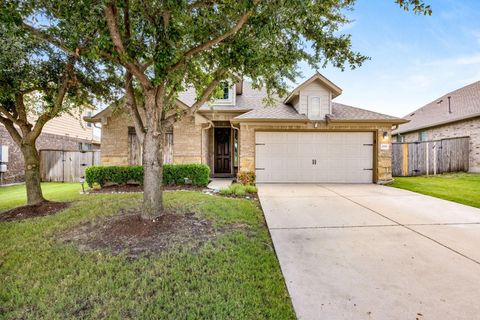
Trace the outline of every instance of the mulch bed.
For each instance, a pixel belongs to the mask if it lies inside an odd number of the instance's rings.
[[[58,212],[67,208],[71,204],[67,202],[55,202],[45,201],[41,203],[34,205],[28,205],[19,207],[0,213],[0,222],[20,221],[21,220],[52,215]]]
[[[166,213],[155,220],[142,220],[136,212],[130,212],[119,216],[107,218],[102,218],[96,221],[84,224],[68,231],[60,236],[60,240],[67,243],[74,243],[78,244],[81,250],[88,250],[107,249],[114,254],[118,254],[124,252],[131,258],[136,258],[143,255],[162,252],[175,245],[189,246],[192,248],[197,248],[203,243],[210,239],[215,238],[216,235],[209,221],[200,219],[191,214],[176,214]]]
[[[88,190],[88,193],[122,193],[139,192],[143,192],[143,186],[134,184],[128,184],[124,185],[115,185],[105,186],[100,189],[92,189]],[[163,186],[164,190],[181,190],[198,191],[202,191],[206,188],[190,185],[178,185],[176,186]]]

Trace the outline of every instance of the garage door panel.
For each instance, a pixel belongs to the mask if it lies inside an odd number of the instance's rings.
[[[371,183],[373,171],[364,169],[373,169],[373,134],[369,132],[256,132],[256,139],[257,144],[256,153],[256,167],[265,169],[257,171],[257,182],[321,182],[344,183]],[[311,163],[315,158],[316,164]]]

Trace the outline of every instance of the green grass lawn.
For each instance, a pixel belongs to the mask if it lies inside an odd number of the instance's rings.
[[[396,177],[391,186],[416,192],[456,202],[471,206],[480,208],[480,174],[456,173],[458,174],[447,174],[434,176],[404,177]]]
[[[227,232],[218,232],[217,237],[193,251],[183,246],[177,246],[160,254],[134,259],[128,258],[124,255],[112,255],[107,250],[89,251],[80,251],[75,244],[66,244],[58,241],[57,235],[84,222],[103,217],[117,214],[120,210],[140,207],[142,194],[118,194],[78,195],[78,185],[59,184],[46,184],[44,189],[47,198],[54,200],[77,200],[71,207],[55,215],[18,222],[0,223],[0,318],[11,319],[97,319],[101,318],[118,319],[294,319],[294,315],[284,282],[261,211],[253,201],[212,196],[196,192],[166,192],[165,203],[168,211],[180,213],[193,212],[200,218],[210,220],[215,229],[221,230],[233,225],[241,225],[246,227],[231,229]],[[21,187],[0,188],[0,203],[4,209],[24,202]]]
[[[42,183],[42,189],[44,196],[47,200],[54,200],[59,201],[74,200],[80,196],[81,186],[79,183],[64,183],[49,182],[45,183]],[[0,212],[9,209],[26,204],[26,194],[25,185],[19,185],[4,187],[0,187]]]

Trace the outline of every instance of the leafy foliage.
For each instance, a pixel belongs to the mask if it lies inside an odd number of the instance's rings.
[[[123,185],[129,182],[143,184],[143,167],[139,166],[91,166],[86,168],[85,173],[85,180],[90,188],[96,183],[103,187],[105,184],[110,183]]]
[[[207,186],[210,178],[210,169],[207,165],[199,164],[165,164],[163,167],[163,183],[169,185],[180,185],[185,184],[185,179],[190,180],[193,185],[198,186]]]
[[[242,184],[245,185],[254,185],[255,183],[255,172],[253,171],[242,171],[237,173],[237,181]]]
[[[144,174],[144,170],[142,166],[91,166],[85,169],[85,177],[87,184],[91,187],[96,183],[103,186],[109,183],[118,184],[136,183],[143,184]],[[209,183],[210,170],[208,166],[200,164],[167,164],[163,166],[163,183],[167,185],[181,185],[185,184],[185,179],[189,179],[194,186],[205,186]]]
[[[247,194],[257,193],[257,189],[255,186],[251,185],[245,185],[237,183],[235,183],[226,188],[222,188],[219,192],[221,195],[234,196],[244,197]]]

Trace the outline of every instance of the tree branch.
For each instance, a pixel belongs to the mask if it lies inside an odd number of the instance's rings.
[[[17,144],[19,146],[21,146],[22,142],[22,137],[15,127],[12,121],[11,120],[4,117],[0,116],[0,123],[4,125],[7,130],[12,138]]]
[[[59,89],[52,109],[43,113],[43,114],[39,116],[32,130],[27,134],[26,139],[28,142],[32,142],[36,140],[40,134],[45,124],[59,113],[63,104],[63,102],[70,86],[70,83],[72,78],[74,63],[78,57],[78,54],[69,58],[68,62],[66,63],[61,85]]]
[[[62,42],[48,34],[34,27],[29,25],[24,22],[22,22],[22,24],[23,28],[39,39],[45,41],[54,45],[66,53],[70,55],[74,55],[75,53]]]
[[[187,59],[200,52],[204,51],[217,44],[223,41],[229,37],[237,33],[244,25],[253,12],[254,8],[258,4],[260,0],[254,0],[252,8],[244,13],[237,22],[234,27],[233,27],[228,31],[221,35],[215,38],[201,44],[187,51],[183,56],[181,60],[171,66],[168,70],[173,71],[179,68],[183,64],[184,64]]]
[[[7,119],[13,123],[17,124],[18,126],[18,119],[17,119],[14,117],[12,115],[6,108],[1,105],[0,106],[0,117],[2,113],[6,118]]]
[[[205,0],[207,1],[197,1],[190,4],[187,8],[190,10],[195,9],[206,8],[212,6],[217,2],[213,1]]]
[[[139,140],[142,145],[143,143],[145,132],[145,127],[141,118],[136,101],[132,80],[132,74],[127,71],[125,77],[125,83],[126,97],[125,95],[126,100],[125,105],[129,112],[134,124],[136,133]]]
[[[225,70],[219,69],[214,73],[215,75],[213,79],[207,87],[203,91],[200,96],[196,101],[184,114],[189,116],[194,115],[203,104],[206,103],[211,96],[213,92],[217,87],[220,84],[221,80],[225,74]],[[166,127],[172,126],[175,121],[175,118],[177,114],[173,114],[163,120],[162,124]]]
[[[113,3],[109,3],[105,8],[105,15],[110,35],[111,38],[116,51],[120,55],[120,60],[125,67],[137,78],[144,88],[151,89],[152,85],[150,81],[141,69],[136,63],[130,61],[128,60],[133,60],[128,55],[125,49],[122,38],[120,34],[116,19],[115,7]]]

